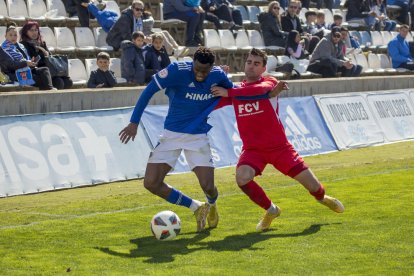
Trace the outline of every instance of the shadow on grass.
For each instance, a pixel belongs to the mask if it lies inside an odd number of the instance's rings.
[[[150,263],[165,263],[174,261],[174,255],[184,255],[201,250],[210,250],[219,252],[224,251],[239,251],[244,249],[251,250],[262,250],[258,248],[253,247],[256,243],[273,238],[281,238],[305,236],[314,234],[320,231],[321,227],[328,224],[314,224],[300,232],[294,233],[279,234],[273,233],[276,230],[272,230],[262,233],[254,232],[241,235],[235,235],[226,237],[222,240],[203,242],[202,240],[211,235],[209,230],[197,234],[193,237],[189,238],[181,238],[176,240],[161,242],[156,240],[153,236],[149,236],[130,240],[130,242],[137,245],[137,249],[130,250],[129,254],[115,251],[108,248],[95,248],[105,253],[115,256],[127,258],[148,258],[143,262]]]

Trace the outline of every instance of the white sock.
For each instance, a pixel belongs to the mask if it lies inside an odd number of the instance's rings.
[[[190,206],[190,208],[194,213],[202,204],[202,202],[193,199]]]
[[[268,213],[273,214],[277,213],[277,208],[272,202],[271,205],[267,210]]]

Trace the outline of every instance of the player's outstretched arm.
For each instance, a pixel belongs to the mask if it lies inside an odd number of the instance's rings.
[[[289,90],[288,83],[284,81],[279,81],[275,87],[268,93],[269,98],[277,97],[282,91],[284,91]]]
[[[137,134],[138,124],[133,123],[129,123],[119,134],[121,142],[122,143],[127,144],[131,138],[133,142]]]

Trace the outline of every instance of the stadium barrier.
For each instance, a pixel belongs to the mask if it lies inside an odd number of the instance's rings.
[[[0,92],[0,116],[31,114],[103,109],[134,106],[136,100],[145,87],[140,86],[138,87],[120,87],[96,89],[83,89],[52,91],[8,92]],[[374,76],[355,78],[305,79],[307,80],[288,80],[290,89],[287,93],[283,93],[281,97],[296,97],[338,93],[372,91],[414,88],[414,79],[412,75],[397,75],[393,76]],[[155,105],[168,104],[168,100],[164,93],[160,92],[154,95],[149,104]]]
[[[156,144],[168,106],[149,106],[144,113],[136,140],[125,145],[119,141],[118,133],[128,123],[132,108],[36,115],[0,117],[0,197],[97,184],[142,177],[151,148]],[[355,93],[302,97],[282,98],[279,102],[279,111],[288,138],[301,155],[313,155],[351,148],[410,139],[414,139],[414,91],[409,90],[362,93]],[[214,126],[210,132],[213,159],[217,167],[235,165],[241,150],[241,142],[236,127],[233,107],[229,106],[213,112],[209,123]],[[185,172],[189,170],[182,155],[174,172]]]

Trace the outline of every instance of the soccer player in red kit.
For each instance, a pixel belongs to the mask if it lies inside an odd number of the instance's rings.
[[[340,201],[325,194],[325,189],[299,155],[288,140],[278,113],[278,102],[267,99],[241,101],[232,96],[236,90],[251,90],[249,86],[261,84],[268,87],[268,91],[272,91],[276,96],[288,88],[286,82],[278,81],[270,76],[261,76],[266,70],[267,57],[266,53],[258,49],[252,48],[245,63],[245,77],[240,88],[232,88],[228,89],[217,87],[212,88],[212,95],[226,97],[222,99],[222,105],[231,103],[234,107],[238,127],[243,146],[236,170],[236,182],[243,192],[254,202],[267,211],[255,229],[261,231],[269,229],[272,221],[281,214],[281,209],[270,200],[263,189],[254,181],[254,177],[261,174],[267,164],[271,164],[282,173],[295,179],[305,187],[315,199],[332,210],[339,213],[344,212],[344,207]]]

